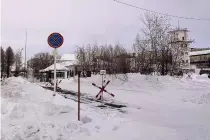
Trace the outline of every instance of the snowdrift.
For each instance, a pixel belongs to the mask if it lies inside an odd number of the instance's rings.
[[[77,102],[71,99],[67,99],[57,94],[54,98],[52,92],[41,87],[39,85],[28,82],[20,77],[12,77],[6,80],[2,86],[1,99],[2,131],[1,140],[62,140],[78,139],[97,140],[102,140],[106,139],[113,140],[117,139],[124,140],[132,139],[167,140],[184,140],[188,139],[193,140],[206,140],[210,139],[210,86],[210,80],[204,75],[193,75],[189,79],[186,75],[182,78],[178,78],[167,76],[149,76],[137,74],[128,74],[128,79],[122,75],[118,75],[117,78],[110,76],[106,76],[105,80],[111,80],[106,89],[116,95],[113,98],[104,93],[105,99],[109,100],[113,100],[126,103],[127,107],[123,108],[125,112],[120,112],[116,109],[107,109],[96,107],[86,103],[81,103],[81,122],[77,121]],[[93,97],[100,91],[96,87],[92,86],[92,82],[101,86],[101,75],[94,75],[90,78],[81,78],[81,92],[89,95]],[[62,81],[59,86],[63,89],[77,92],[77,79],[70,78]]]
[[[164,102],[177,104],[177,100],[183,102],[184,99],[186,102],[188,97],[193,98],[204,98],[205,102],[197,101],[199,102],[189,100],[189,102],[201,104],[204,103],[209,103],[210,100],[208,96],[210,92],[209,87],[210,89],[210,80],[207,75],[192,74],[190,78],[185,74],[183,78],[179,78],[168,76],[146,75],[136,74],[127,74],[127,76],[122,75],[112,76],[106,75],[104,79],[106,81],[110,80],[110,82],[106,88],[106,90],[116,95],[114,98],[104,92],[104,98],[109,100],[110,99],[121,101],[128,103],[134,103],[138,104],[140,98],[148,98],[154,102],[153,97],[158,102],[164,98],[167,98],[167,101]],[[102,84],[102,79],[100,75],[94,75],[89,78],[81,78],[81,92],[86,93],[94,97],[99,91],[99,89],[93,86],[92,87],[92,82],[99,86],[103,85]],[[67,79],[63,80],[59,86],[64,89],[77,92],[77,78],[73,79]]]
[[[56,102],[62,102],[63,98],[57,95],[54,99],[51,92],[44,89],[37,85],[31,83],[20,77],[13,77],[6,79],[4,85],[2,85],[1,98],[1,105],[2,125],[1,123],[2,131],[1,140],[35,140],[63,139],[76,138],[90,135],[89,131],[83,127],[81,122],[76,121],[76,111],[71,106],[61,105],[54,103],[55,100],[61,100]]]

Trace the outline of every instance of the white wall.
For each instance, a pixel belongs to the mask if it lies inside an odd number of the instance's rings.
[[[67,71],[65,71],[64,74],[64,79],[67,79]]]
[[[72,71],[75,71],[75,66],[67,66],[68,69]]]
[[[188,39],[187,32],[185,31],[181,31],[183,30],[179,31],[171,32],[170,35],[171,39],[174,39],[183,40],[182,38],[183,36],[185,41],[186,40]]]
[[[177,32],[178,34],[178,39],[181,40],[182,40],[182,37],[186,38],[184,39],[187,40],[187,36],[185,35],[185,31],[179,31]]]
[[[181,41],[184,39],[182,39],[183,36],[185,41],[188,40],[188,35],[187,34],[188,32],[180,30],[181,31],[177,31],[174,33],[173,31],[170,35],[171,39],[177,39]],[[190,66],[190,59],[189,55],[190,49],[189,50],[190,46],[190,45],[189,43],[187,47],[187,51],[185,51],[183,56],[181,56],[181,58],[185,63],[185,67],[189,68]],[[181,45],[181,42],[179,43],[177,43],[177,45]]]

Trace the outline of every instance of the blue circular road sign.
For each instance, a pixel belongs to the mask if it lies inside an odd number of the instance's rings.
[[[50,47],[55,48],[59,48],[61,45],[62,47],[62,45],[64,41],[64,40],[63,36],[59,33],[53,33],[49,35],[48,38],[48,43]]]

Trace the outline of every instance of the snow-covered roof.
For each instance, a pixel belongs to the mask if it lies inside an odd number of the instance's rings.
[[[170,33],[182,31],[187,31],[188,33],[188,29],[186,28],[178,28],[174,29],[168,32]]]
[[[62,59],[58,60],[59,64],[63,65],[64,66],[70,66],[78,64],[77,63],[76,55],[74,54],[65,54],[60,58]]]
[[[197,51],[191,52],[189,54],[190,56],[199,55],[210,54],[210,50],[205,50],[201,51]]]
[[[70,66],[75,65],[74,61],[66,61],[58,63],[60,64],[66,67],[66,66]]]
[[[56,70],[63,71],[68,71],[69,69],[62,65],[58,63],[56,63]],[[52,64],[52,65],[42,70],[39,71],[41,72],[50,71],[54,70],[54,64]]]
[[[74,54],[66,54],[62,55],[62,56],[60,60],[65,61],[74,61],[76,59],[76,55]]]

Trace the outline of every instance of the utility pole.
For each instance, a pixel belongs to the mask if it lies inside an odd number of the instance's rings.
[[[179,20],[178,21],[178,29],[180,29]]]
[[[25,41],[25,65],[24,63],[25,76],[27,79],[27,69],[26,71],[27,67],[26,55],[26,51],[27,41],[27,28],[26,30],[26,34],[25,38],[26,36]]]
[[[22,68],[24,63],[23,62],[23,58],[22,60],[23,56],[22,58],[22,52],[24,48],[21,48],[20,54],[21,66],[20,67]]]

